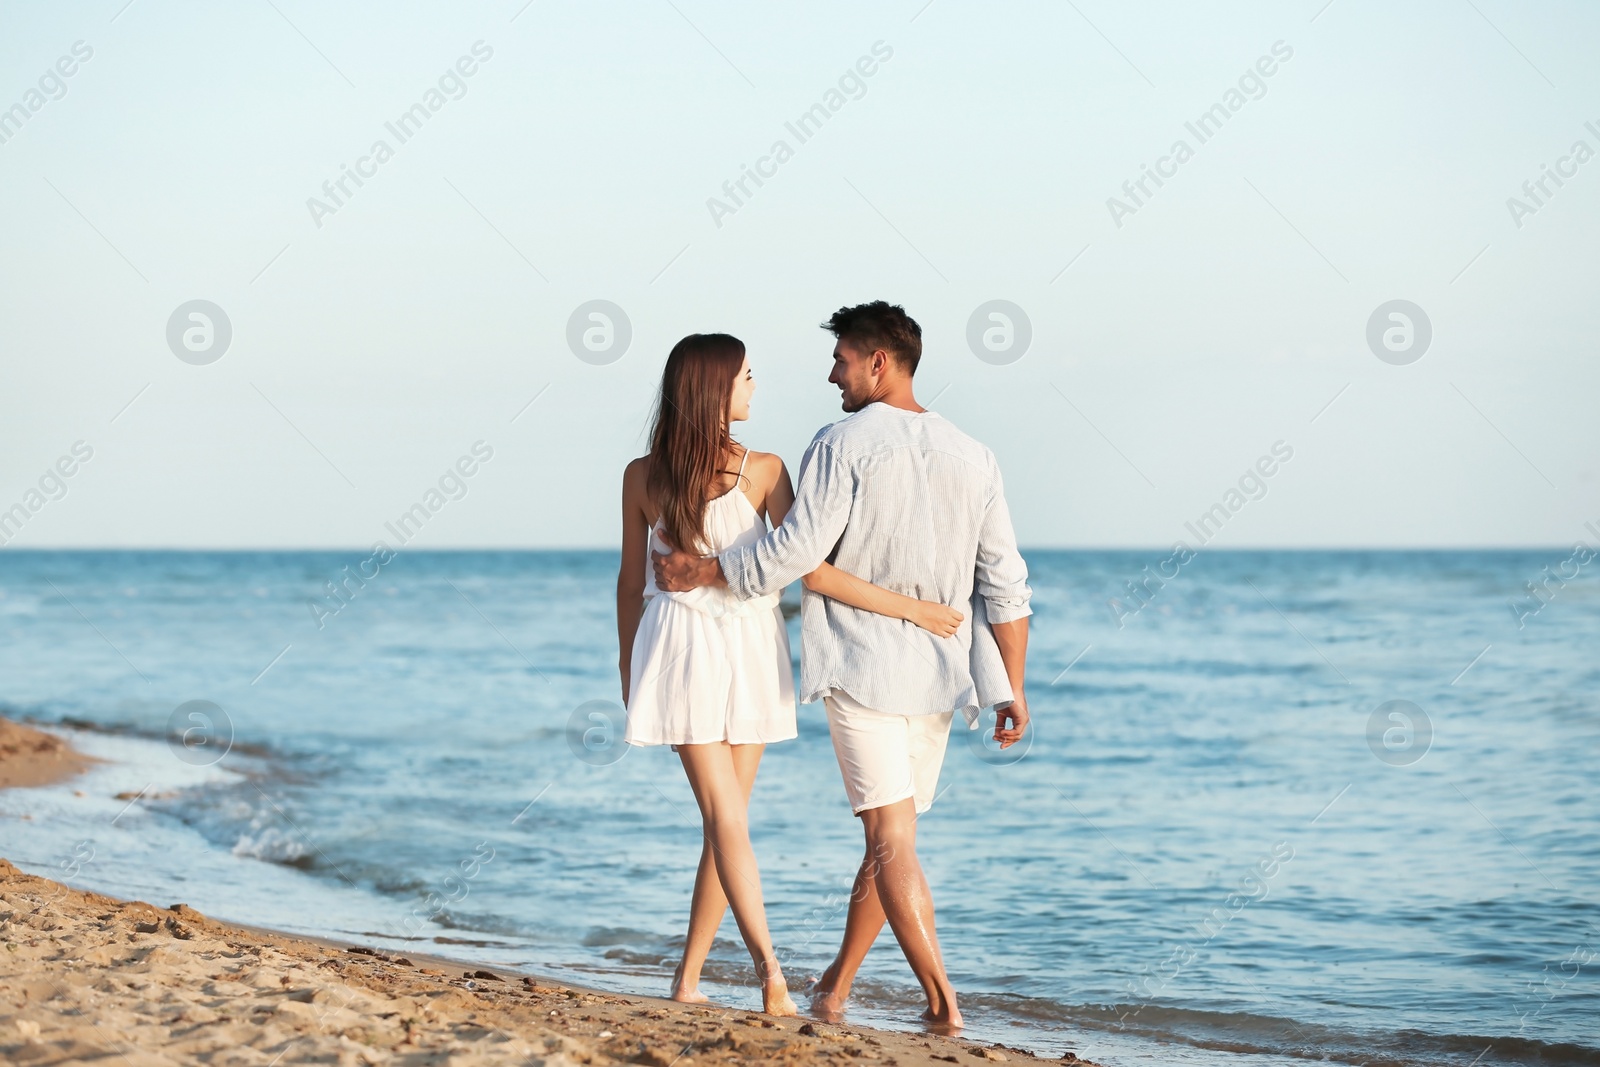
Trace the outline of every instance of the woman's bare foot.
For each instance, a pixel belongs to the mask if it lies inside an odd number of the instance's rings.
[[[698,990],[698,978],[691,982],[685,981],[684,965],[681,961],[674,972],[670,996],[671,1000],[684,1003],[708,1003],[710,999]]]
[[[762,976],[761,981],[764,1013],[782,1017],[798,1015],[798,1009],[791,997],[776,960],[772,959],[758,966],[758,974]]]
[[[768,1014],[782,1017],[797,1016],[798,1008],[788,992],[784,982],[781,978],[763,985],[763,1010]]]

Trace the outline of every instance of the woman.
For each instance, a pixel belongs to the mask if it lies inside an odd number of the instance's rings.
[[[623,478],[623,545],[617,587],[619,666],[627,715],[625,741],[637,745],[670,744],[679,755],[702,814],[704,842],[693,892],[689,929],[670,995],[677,1001],[704,1002],[698,977],[729,903],[762,982],[763,1010],[775,1015],[796,1014],[768,934],[757,866],[748,835],[748,802],[765,744],[796,737],[796,711],[787,634],[776,594],[741,602],[725,588],[662,593],[655,588],[647,546],[666,552],[668,543],[705,554],[756,541],[782,521],[794,499],[790,478],[779,456],[751,451],[730,438],[730,423],[746,420],[755,385],[742,342],[724,333],[685,336],[672,350],[664,368],[647,456],[629,462]],[[948,607],[894,593],[823,564],[803,579],[807,588],[851,606],[906,620],[942,636],[955,634],[964,616]]]

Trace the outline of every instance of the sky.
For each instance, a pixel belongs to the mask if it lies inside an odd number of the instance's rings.
[[[797,466],[815,430],[841,417],[823,322],[836,307],[882,298],[903,305],[924,329],[918,398],[994,449],[1021,544],[1034,547],[1193,547],[1196,520],[1214,547],[1553,546],[1600,542],[1596,249],[1600,247],[1600,9],[1588,4],[1464,0],[1111,4],[1102,0],[984,5],[956,0],[755,5],[686,0],[324,5],[301,0],[0,4],[0,410],[0,536],[8,547],[363,548],[418,502],[435,511],[415,547],[607,547],[620,543],[620,473],[641,452],[665,354],[683,334],[726,330],[745,340],[758,386],[739,440]]]

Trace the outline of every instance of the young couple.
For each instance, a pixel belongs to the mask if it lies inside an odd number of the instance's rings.
[[[755,382],[743,344],[726,334],[692,334],[675,345],[664,368],[648,455],[628,463],[623,480],[623,546],[618,581],[619,664],[630,745],[670,744],[679,755],[702,814],[704,835],[683,956],[673,977],[672,998],[700,1002],[699,975],[728,904],[757,969],[767,1013],[795,1014],[767,927],[759,875],[748,832],[748,803],[765,744],[797,737],[790,650],[778,596],[795,579],[803,580],[801,702],[823,701],[846,792],[865,833],[866,855],[855,877],[842,946],[811,991],[813,1010],[827,1019],[840,1017],[857,971],[886,920],[928,999],[924,1019],[943,1030],[962,1023],[939,949],[932,897],[915,852],[916,818],[931,807],[955,711],[975,730],[981,708],[997,705],[994,738],[1005,748],[1021,739],[1029,721],[1023,687],[1030,595],[993,453],[914,399],[913,379],[921,354],[921,328],[899,307],[880,301],[839,310],[823,326],[836,337],[828,381],[839,388],[847,417],[820,430],[803,456],[797,488],[777,455],[753,452],[730,438],[731,423],[748,419]]]

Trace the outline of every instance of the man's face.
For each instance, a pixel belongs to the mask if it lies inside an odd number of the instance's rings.
[[[872,358],[870,353],[865,353],[855,346],[841,339],[836,342],[833,353],[833,365],[828,381],[841,389],[842,409],[847,412],[856,412],[868,404],[875,383],[871,370]]]

